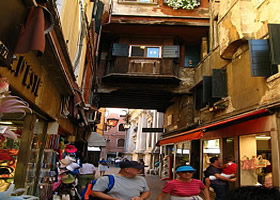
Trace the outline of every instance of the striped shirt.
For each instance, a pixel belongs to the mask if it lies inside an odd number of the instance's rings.
[[[186,197],[199,195],[201,191],[201,190],[205,189],[205,187],[203,183],[199,180],[195,179],[193,179],[189,182],[183,182],[176,179],[175,179],[168,182],[167,182],[162,191],[162,192],[166,193],[170,193],[170,195],[181,197]]]

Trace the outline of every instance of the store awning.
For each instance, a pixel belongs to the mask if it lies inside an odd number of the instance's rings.
[[[261,110],[260,110],[243,114],[229,118],[219,121],[191,130],[183,132],[166,137],[159,141],[159,145],[162,145],[172,143],[176,143],[184,141],[199,139],[203,136],[203,132],[206,132],[208,128],[214,127],[219,125],[223,125],[228,123],[240,120],[247,119],[254,116],[258,116],[265,113],[268,113],[269,110],[267,109],[263,109]]]
[[[176,143],[184,141],[194,140],[199,139],[203,136],[203,131],[199,131],[195,132],[188,134],[178,136],[165,139],[161,140],[159,143],[159,145],[169,144],[170,143]]]
[[[88,146],[91,147],[104,147],[106,146],[106,142],[105,138],[101,135],[100,135],[96,132],[92,132],[89,137],[88,140]]]

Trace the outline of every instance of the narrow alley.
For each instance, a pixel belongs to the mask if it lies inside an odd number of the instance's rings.
[[[159,199],[171,194],[167,200],[193,197],[205,200],[215,199],[224,200],[233,192],[244,187],[263,190],[270,194],[272,189],[280,188],[280,24],[280,0],[0,0],[0,200],[21,199],[29,198],[33,200],[80,200],[81,189],[94,178],[95,166],[103,172],[115,174],[122,167],[117,185],[109,196],[101,192],[107,189],[104,184],[96,184],[90,194],[101,199],[148,200],[146,179],[153,193],[149,200],[155,200],[167,180],[171,180]],[[146,173],[145,180],[135,176],[139,173],[143,174],[144,168]]]

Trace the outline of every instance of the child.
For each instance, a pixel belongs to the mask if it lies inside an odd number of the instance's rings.
[[[221,174],[219,175],[226,177],[226,178],[230,178],[234,177],[237,169],[237,164],[232,161],[234,160],[233,156],[229,156],[225,158],[225,160],[227,163],[222,166],[222,170],[223,170]],[[208,177],[210,178],[208,179],[212,180],[216,180],[217,178],[214,176],[212,175]]]

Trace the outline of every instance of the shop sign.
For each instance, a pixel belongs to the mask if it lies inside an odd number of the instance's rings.
[[[13,74],[16,77],[20,77],[22,85],[28,89],[30,89],[32,94],[37,97],[39,88],[42,84],[41,78],[34,72],[31,65],[27,63],[23,56],[20,56],[16,65],[12,65],[12,66],[10,69],[10,70]]]

